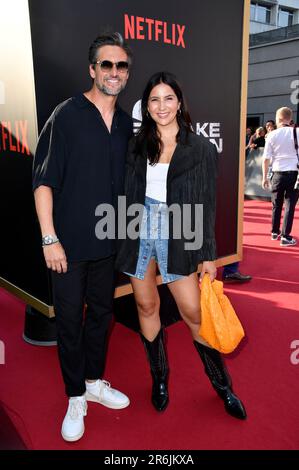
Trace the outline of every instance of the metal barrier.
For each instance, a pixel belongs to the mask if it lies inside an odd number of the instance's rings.
[[[283,27],[260,33],[250,35],[250,41],[249,46],[252,47],[275,42],[279,42],[291,39],[298,38],[299,36],[299,24],[298,24],[287,27]]]
[[[245,169],[245,196],[252,198],[256,198],[271,199],[271,194],[269,190],[264,190],[262,187],[262,163],[264,148],[259,148],[257,149],[252,149],[249,153],[246,158]]]

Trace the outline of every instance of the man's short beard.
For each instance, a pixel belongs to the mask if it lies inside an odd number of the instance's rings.
[[[108,96],[116,96],[125,88],[126,84],[126,83],[121,84],[119,88],[114,90],[112,90],[108,88],[103,84],[96,83],[97,88],[103,93]]]

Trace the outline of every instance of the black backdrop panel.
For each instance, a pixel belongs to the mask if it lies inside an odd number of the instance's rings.
[[[0,178],[1,218],[3,223],[1,225],[1,269],[0,276],[27,293],[49,305],[53,304],[48,286],[48,275],[42,252],[40,232],[34,207],[34,201],[31,187],[32,155],[8,151],[1,151]]]

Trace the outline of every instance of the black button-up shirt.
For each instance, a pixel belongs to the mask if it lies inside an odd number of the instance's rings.
[[[116,207],[117,196],[122,193],[125,159],[128,141],[132,135],[132,118],[117,105],[110,132],[109,132],[99,111],[82,93],[62,103],[56,108],[43,128],[38,143],[34,160],[33,171],[33,190],[42,185],[53,187],[53,213],[55,230],[66,252],[67,260],[72,261],[81,261],[98,259],[112,255],[115,250],[115,240],[107,239],[99,240],[96,236],[95,230],[96,224],[99,219],[95,214],[96,209],[99,204],[109,204]]]

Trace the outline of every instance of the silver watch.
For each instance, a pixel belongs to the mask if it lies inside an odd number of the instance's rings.
[[[60,241],[59,240],[57,237],[58,236],[51,235],[47,235],[43,237],[42,238],[42,244],[43,248],[45,246],[51,245]]]

